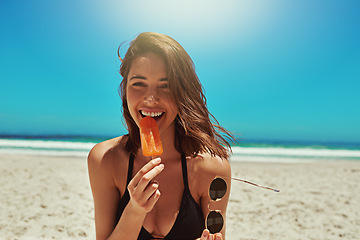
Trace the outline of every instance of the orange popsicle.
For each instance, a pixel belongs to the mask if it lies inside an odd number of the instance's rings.
[[[144,157],[145,156],[158,156],[162,154],[163,153],[163,149],[160,135],[158,127],[155,119],[151,117],[147,116],[147,117],[142,118],[140,124],[140,130],[141,144]]]

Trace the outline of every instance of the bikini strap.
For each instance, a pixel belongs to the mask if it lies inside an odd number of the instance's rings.
[[[131,153],[129,159],[128,169],[127,180],[127,185],[129,184],[132,178],[133,167],[134,161],[134,156],[135,158],[134,154]]]
[[[188,178],[187,172],[187,168],[186,157],[184,153],[181,153],[181,158],[182,168],[183,178],[184,186],[187,191],[189,191]]]

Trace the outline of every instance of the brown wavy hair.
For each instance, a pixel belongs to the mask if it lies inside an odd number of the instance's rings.
[[[123,113],[129,133],[125,148],[129,153],[136,154],[140,146],[139,128],[131,116],[128,107],[126,94],[127,80],[132,61],[136,58],[150,52],[163,57],[167,68],[167,76],[170,92],[173,99],[179,110],[175,120],[175,146],[178,151],[183,153],[187,156],[195,156],[200,153],[206,152],[213,156],[218,156],[223,159],[227,159],[231,150],[229,141],[233,142],[236,140],[231,133],[219,125],[218,121],[215,118],[207,109],[206,98],[203,92],[203,88],[195,71],[194,64],[190,57],[181,45],[171,37],[163,34],[149,32],[145,32],[138,35],[130,44],[124,58],[120,58],[120,52],[121,44],[118,50],[118,55],[122,63],[120,69],[120,73],[123,78],[119,88],[119,94],[122,100]]]

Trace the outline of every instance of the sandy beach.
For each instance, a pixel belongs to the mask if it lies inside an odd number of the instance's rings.
[[[240,182],[232,181],[232,187],[227,216],[227,227],[226,240],[247,239],[359,239],[360,219],[360,162],[352,161],[323,161],[319,162],[291,163],[262,163],[232,162],[232,176],[279,189],[280,193],[273,192]],[[86,157],[57,157],[2,154],[0,158],[0,185],[1,189],[0,202],[0,239],[95,239],[93,202],[88,179]]]

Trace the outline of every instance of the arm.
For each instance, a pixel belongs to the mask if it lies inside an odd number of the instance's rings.
[[[231,184],[231,180],[230,179],[231,175],[231,171],[230,164],[227,160],[223,160],[219,158],[214,158],[208,157],[208,159],[204,159],[203,163],[201,182],[200,186],[201,196],[200,200],[203,213],[205,219],[209,211],[216,210],[220,210],[221,213],[224,219],[224,225],[221,231],[222,238],[220,239],[225,239],[226,214],[227,206],[229,200]],[[223,178],[227,184],[227,189],[226,193],[223,198],[219,201],[215,202],[211,201],[209,194],[209,189],[211,181],[218,176],[222,176],[227,178]],[[220,234],[214,234],[216,236]],[[200,239],[206,239],[205,237]]]
[[[104,157],[107,150],[105,143],[98,143],[90,152],[88,158],[88,164],[89,178],[94,200],[95,217],[96,235],[96,239],[106,239],[110,235],[114,228],[116,224],[115,220],[116,218],[116,213],[120,196],[119,192],[114,182],[110,169],[110,161],[106,161]]]
[[[88,157],[88,165],[90,182],[94,200],[95,214],[96,239],[127,239],[132,240],[137,239],[147,212],[151,210],[161,193],[156,194],[158,186],[153,184],[149,185],[149,181],[161,171],[159,168],[154,168],[161,163],[155,164],[152,160],[140,170],[131,181],[128,187],[131,199],[125,208],[123,213],[118,223],[115,220],[120,197],[118,189],[113,178],[114,172],[114,167],[111,163],[111,157],[105,157],[106,153],[108,149],[103,142],[95,146],[91,151]]]

